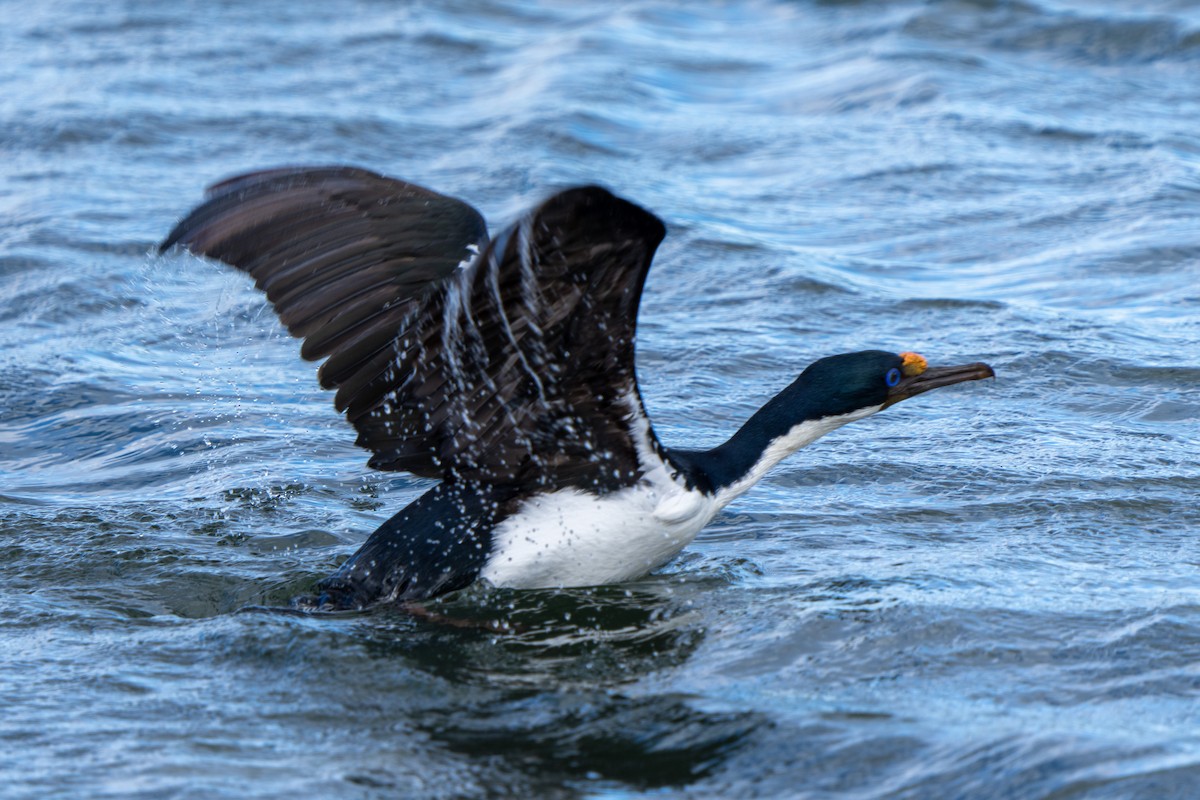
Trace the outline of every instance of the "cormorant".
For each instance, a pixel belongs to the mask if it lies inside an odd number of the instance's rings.
[[[658,441],[642,406],[634,363],[636,318],[644,280],[666,228],[655,215],[594,185],[561,191],[490,240],[482,216],[465,202],[355,167],[283,167],[242,175],[209,187],[206,200],[175,227],[159,250],[178,245],[249,272],[310,360],[326,359],[318,372],[322,387],[337,390],[334,404],[354,425],[375,469],[404,471],[441,481],[378,528],[355,554],[302,605],[320,608],[354,608],[381,601],[414,601],[462,588],[482,577],[497,586],[524,588],[595,585],[637,578],[671,560],[728,503],[751,487],[783,458],[839,427],[931,389],[994,376],[986,363],[930,368],[919,355],[870,350],[822,358],[809,366],[725,443],[705,452],[666,448]]]

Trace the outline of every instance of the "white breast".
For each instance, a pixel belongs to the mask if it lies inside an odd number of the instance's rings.
[[[643,476],[638,484],[599,497],[573,488],[532,496],[493,531],[492,549],[480,576],[498,586],[516,588],[542,588],[595,585],[624,581],[639,577],[664,564],[681,551],[720,510],[716,499],[687,488],[651,446],[650,427],[634,394],[625,399],[630,410],[629,425],[638,450]]]
[[[601,497],[572,489],[537,495],[527,500],[494,530],[491,553],[480,575],[498,587],[529,588],[596,585],[629,580],[645,574],[667,562],[692,541],[718,510],[714,502],[697,492],[678,489],[665,495],[648,481]],[[665,519],[654,512],[665,499],[673,514]],[[680,500],[678,493],[695,496]],[[686,506],[688,514],[678,514]]]

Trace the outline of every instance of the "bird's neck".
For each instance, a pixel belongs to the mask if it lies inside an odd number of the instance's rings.
[[[819,399],[805,392],[799,381],[771,400],[756,413],[725,443],[706,451],[670,451],[671,457],[704,492],[715,495],[719,504],[723,506],[758,482],[776,465],[785,458],[841,426],[875,413],[880,407],[862,409],[848,414],[834,415],[823,413]]]

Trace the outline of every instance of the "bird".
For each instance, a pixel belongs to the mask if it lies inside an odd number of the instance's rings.
[[[996,375],[985,362],[936,367],[916,353],[869,350],[827,356],[812,363],[719,446],[704,451],[664,447],[655,434],[640,396],[635,365],[636,322],[644,281],[667,227],[657,216],[595,184],[558,191],[492,238],[482,215],[466,202],[364,168],[337,165],[280,167],[238,175],[208,187],[204,200],[178,223],[158,248],[164,253],[177,246],[250,274],[309,360],[323,360],[317,374],[322,387],[335,390],[334,406],[352,424],[374,470],[406,472],[438,482],[376,529],[345,563],[292,604],[305,610],[328,611],[416,603],[484,581],[498,588],[533,589],[591,586],[631,581],[660,568],[681,552],[716,515],[786,457],[834,430],[930,390]]]

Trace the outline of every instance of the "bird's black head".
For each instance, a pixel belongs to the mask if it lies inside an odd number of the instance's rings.
[[[900,355],[883,351],[872,350],[836,355],[820,359],[807,367],[793,385],[798,397],[804,398],[804,418],[811,419],[840,416],[873,407],[881,407],[886,403],[890,389],[889,376],[895,384],[902,378],[903,359]]]
[[[821,359],[810,365],[789,389],[798,404],[803,419],[817,419],[842,416],[869,409],[881,409],[929,390],[961,382],[995,376],[987,364],[977,363],[951,367],[928,367],[926,359],[914,353],[892,353],[884,351],[871,350],[837,355]]]

